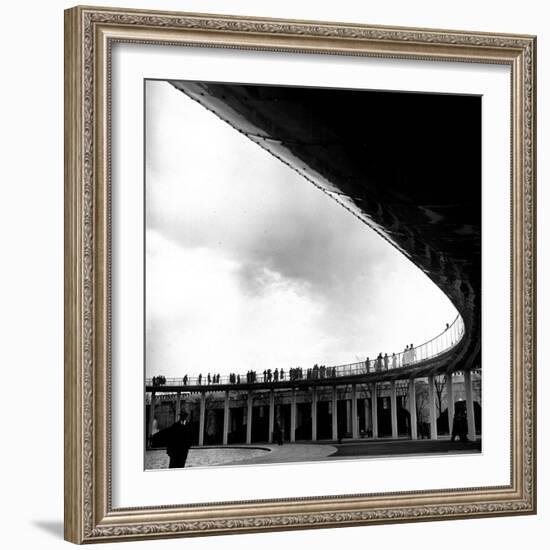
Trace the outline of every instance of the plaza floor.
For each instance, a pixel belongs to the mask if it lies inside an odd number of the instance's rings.
[[[458,441],[452,442],[447,438],[436,440],[377,440],[371,441],[351,440],[338,444],[333,442],[297,443],[286,443],[281,446],[271,444],[243,445],[224,447],[198,447],[190,449],[186,467],[230,466],[235,465],[266,464],[336,460],[409,455],[456,454],[481,452],[481,440],[464,443]],[[145,470],[168,468],[168,457],[164,449],[146,451]]]
[[[186,467],[198,467],[215,466],[240,463],[241,460],[258,458],[271,452],[267,447],[251,446],[243,446],[241,447],[199,447],[190,449],[186,464]],[[145,470],[168,468],[169,462],[169,458],[164,449],[146,450],[145,463]]]

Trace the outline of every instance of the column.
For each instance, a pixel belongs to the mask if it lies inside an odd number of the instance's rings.
[[[317,440],[317,388],[314,386],[312,389],[311,415],[312,421],[312,434],[311,438],[313,442]]]
[[[290,429],[291,433],[290,434],[290,441],[295,443],[296,420],[296,389],[292,387],[291,394],[291,416]]]
[[[353,384],[352,387],[351,412],[352,434],[352,439],[358,439],[359,435],[358,422],[357,399],[356,384]]]
[[[268,442],[271,443],[273,442],[274,423],[275,419],[275,405],[274,390],[270,390],[269,403],[269,412],[268,431],[269,429],[268,438]]]
[[[346,425],[345,432],[347,433],[352,431],[351,426],[351,400],[347,399],[345,400],[346,410]]]
[[[252,439],[252,428],[253,398],[253,394],[252,390],[248,390],[247,409],[247,416],[246,439],[246,443],[251,445]]]
[[[201,392],[200,397],[200,403],[199,426],[199,446],[203,446],[204,444],[205,421],[206,399],[206,392]]]
[[[430,439],[437,439],[437,425],[436,408],[436,404],[435,379],[433,375],[428,377],[428,404],[430,423]]]
[[[447,405],[448,415],[449,431],[449,435],[451,435],[452,431],[454,416],[454,398],[452,382],[452,373],[446,373],[446,385]]]
[[[415,383],[415,379],[409,379],[409,407],[410,419],[411,439],[415,441],[418,437],[417,422],[416,399]]]
[[[469,371],[464,371],[464,382],[466,402],[467,415],[468,433],[468,438],[472,441],[476,440],[475,422],[474,411],[474,407],[472,393],[471,371],[467,370]]]
[[[337,441],[338,437],[338,433],[337,404],[337,387],[333,385],[332,390],[332,439]]]
[[[152,435],[153,425],[155,410],[156,400],[156,396],[155,392],[151,392],[150,410],[148,428],[147,432],[147,436],[149,439]]]
[[[175,418],[176,423],[179,419],[180,414],[181,410],[181,392],[178,391],[177,394],[176,398],[175,417]]]
[[[396,381],[392,380],[390,383],[390,406],[391,420],[392,438],[397,440],[398,436],[397,410],[396,385]]]
[[[372,419],[372,433],[374,439],[378,438],[378,410],[377,391],[377,387],[376,382],[371,384],[370,389],[371,387],[371,391]]]
[[[229,422],[230,422],[229,416],[230,412],[229,407],[229,392],[227,389],[225,392],[224,402],[223,437],[223,445],[227,445],[228,443]]]

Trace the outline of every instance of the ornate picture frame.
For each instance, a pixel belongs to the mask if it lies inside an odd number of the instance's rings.
[[[100,542],[405,522],[536,513],[536,191],[535,156],[536,38],[531,36],[266,19],[105,8],[77,7],[65,11],[65,496],[65,539],[75,543]],[[510,484],[500,486],[319,496],[140,507],[114,508],[112,498],[112,391],[111,226],[114,214],[111,202],[111,127],[112,47],[124,43],[281,52],[500,65],[510,68],[511,158],[510,173],[511,197],[511,437]]]

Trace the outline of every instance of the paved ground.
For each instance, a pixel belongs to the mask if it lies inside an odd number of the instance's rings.
[[[311,461],[315,461],[327,458],[335,454],[337,450],[336,446],[328,444],[320,444],[294,443],[280,446],[270,444],[265,446],[271,450],[268,454],[252,457],[239,461],[238,464],[266,464]]]
[[[481,440],[466,443],[456,442],[451,442],[447,439],[433,440],[421,440],[413,441],[405,440],[345,441],[341,444],[331,442],[301,443],[287,443],[281,446],[270,444],[251,445],[251,446],[242,445],[231,447],[211,447],[191,448],[186,467],[201,467],[227,465],[264,464],[319,461],[324,460],[340,460],[348,458],[362,458],[416,454],[420,455],[481,452]],[[146,469],[159,469],[168,467],[168,458],[164,450],[146,451]]]
[[[186,467],[200,467],[231,464],[236,464],[243,460],[256,458],[271,453],[267,447],[254,446],[248,447],[244,446],[239,448],[225,447],[209,447],[191,448],[186,463]],[[168,468],[169,458],[164,449],[146,451],[145,466],[145,470]]]

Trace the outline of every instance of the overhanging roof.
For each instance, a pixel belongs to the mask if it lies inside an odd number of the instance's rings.
[[[173,81],[173,85],[298,172],[369,225],[414,262],[449,297],[464,319],[466,333],[453,362],[445,368],[451,370],[480,367],[481,309],[481,98],[477,96],[234,84]]]

